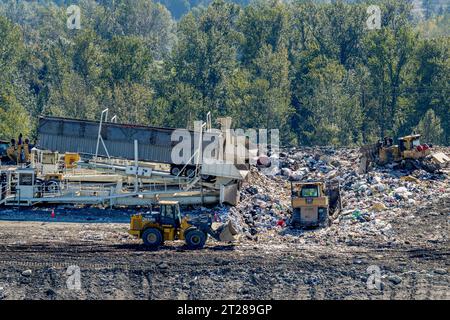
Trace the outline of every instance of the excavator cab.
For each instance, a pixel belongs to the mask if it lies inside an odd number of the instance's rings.
[[[158,211],[151,211],[151,214],[138,214],[131,217],[129,233],[130,234],[142,239],[145,245],[152,248],[156,248],[162,245],[166,241],[181,240],[185,240],[187,246],[192,249],[200,249],[205,245],[208,235],[219,241],[229,242],[234,240],[234,237],[237,233],[236,229],[231,222],[220,225],[213,230],[211,217],[191,219],[189,216],[182,217],[179,203],[176,201],[159,201],[154,208]]]

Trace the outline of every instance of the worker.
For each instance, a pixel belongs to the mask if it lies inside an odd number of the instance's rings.
[[[15,139],[11,139],[10,144],[10,145],[7,150],[7,155],[9,159],[13,162],[17,163],[17,148]]]
[[[18,138],[17,147],[17,162],[19,163],[23,163],[24,161],[23,152],[23,144],[22,137],[23,137],[22,133],[20,133]]]
[[[29,163],[30,161],[30,157],[32,146],[29,142],[30,142],[29,139],[25,139],[23,147],[24,155],[24,159],[25,163]]]

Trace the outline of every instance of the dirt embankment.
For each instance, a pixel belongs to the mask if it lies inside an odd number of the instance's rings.
[[[220,244],[210,239],[206,248],[200,251],[187,251],[181,242],[171,243],[157,251],[146,251],[139,242],[127,236],[125,224],[77,224],[29,222],[0,222],[0,298],[5,299],[449,299],[449,276],[448,243],[430,242],[425,246],[418,246],[412,241],[410,245],[385,243],[321,244],[312,242],[308,244],[285,241],[274,241],[256,242],[245,240],[233,246]],[[417,236],[427,234],[430,224],[412,224]],[[80,270],[78,286],[75,269],[71,265]]]

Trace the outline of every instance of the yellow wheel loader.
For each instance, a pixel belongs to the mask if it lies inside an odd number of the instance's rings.
[[[165,241],[184,240],[190,249],[199,249],[203,248],[209,235],[218,241],[229,242],[234,240],[234,237],[237,233],[236,229],[231,222],[221,225],[215,229],[212,228],[212,220],[211,216],[194,219],[187,217],[181,217],[180,207],[178,201],[160,201],[156,207],[157,211],[151,211],[151,214],[138,214],[131,217],[130,228],[129,233],[143,240],[144,245],[153,248],[157,248],[165,243]]]
[[[393,138],[387,137],[375,144],[364,146],[360,149],[361,156],[360,173],[366,173],[368,170],[371,163],[375,163],[382,166],[391,163],[396,163],[397,168],[410,170],[417,169],[423,169],[432,173],[438,170],[450,160],[446,155],[441,152],[433,154],[431,145],[421,144],[420,140],[421,134],[415,134],[398,138],[398,144],[393,145]]]
[[[341,205],[340,186],[338,182],[330,182],[326,183],[321,181],[300,181],[300,182],[291,182],[291,199],[293,211],[292,217],[290,223],[292,227],[322,227],[329,226],[331,222],[341,211]]]

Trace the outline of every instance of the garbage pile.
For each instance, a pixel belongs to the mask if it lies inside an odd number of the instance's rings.
[[[306,147],[302,148],[293,148],[280,153],[278,166],[267,169],[254,167],[250,171],[249,176],[241,191],[241,202],[235,207],[218,207],[212,211],[223,220],[230,219],[239,227],[247,239],[256,240],[260,237],[268,238],[281,236],[287,241],[292,240],[297,242],[311,240],[318,242],[336,241],[350,243],[356,238],[366,237],[370,235],[388,240],[394,237],[392,225],[397,215],[408,215],[413,208],[429,202],[439,197],[450,199],[450,180],[447,173],[429,173],[423,170],[408,171],[404,170],[396,170],[393,166],[377,167],[365,174],[359,174],[359,153],[357,149],[342,148],[338,149],[327,147]],[[338,180],[341,186],[342,212],[329,228],[305,231],[288,230],[290,217],[292,212],[290,200],[290,182],[302,180]],[[443,151],[449,154],[450,148]]]
[[[259,172],[257,168],[252,168],[249,174],[247,182],[241,190],[241,198],[239,204],[235,207],[229,207],[229,213],[230,219],[243,229],[242,231],[248,239],[257,240],[257,234],[278,227],[285,227],[291,213],[290,204],[290,184],[283,176],[277,176],[269,177]]]

